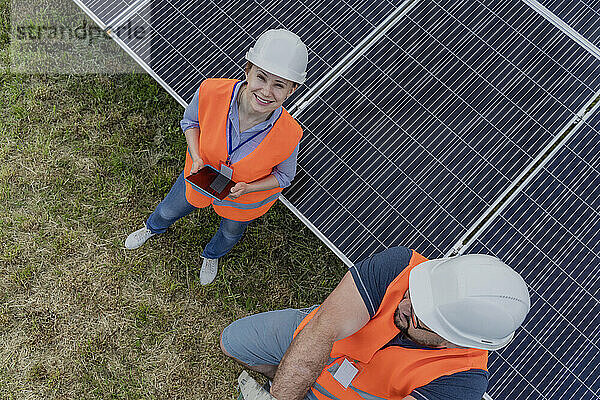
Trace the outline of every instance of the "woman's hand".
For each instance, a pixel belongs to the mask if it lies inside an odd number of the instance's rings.
[[[192,159],[192,164],[190,172],[192,174],[196,173],[200,169],[204,167],[204,165],[203,161],[199,156],[196,160]]]
[[[238,182],[231,188],[229,197],[232,199],[236,199],[242,195],[250,192],[250,186],[248,183],[242,182]]]

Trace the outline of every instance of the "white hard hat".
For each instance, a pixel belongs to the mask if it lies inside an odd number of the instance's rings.
[[[505,346],[512,340],[515,331],[523,322],[530,308],[530,298],[525,282],[519,274],[497,258],[489,255],[474,254],[449,258],[430,260],[420,264],[411,271],[409,277],[409,289],[411,302],[416,316],[429,328],[446,340],[459,346],[489,350],[497,350]]]
[[[306,72],[308,60],[308,54],[306,46],[296,34],[284,29],[271,29],[260,35],[254,46],[249,49],[245,58],[252,63],[268,72],[278,76],[300,84],[306,80]]]

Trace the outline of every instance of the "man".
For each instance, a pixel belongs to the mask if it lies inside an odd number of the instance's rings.
[[[481,399],[488,385],[487,350],[498,350],[511,342],[515,331],[523,322],[530,306],[528,290],[521,276],[497,258],[485,255],[468,255],[444,259],[428,260],[416,252],[403,247],[395,247],[377,254],[355,265],[350,270],[318,309],[295,310],[291,309],[258,314],[236,321],[225,329],[221,336],[221,347],[224,353],[248,368],[261,373],[274,380],[270,391],[277,399],[404,400]]]

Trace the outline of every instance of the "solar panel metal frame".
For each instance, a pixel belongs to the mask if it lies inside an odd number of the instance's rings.
[[[571,27],[597,46],[600,46],[600,27],[596,23],[594,27],[594,21],[600,20],[600,3],[596,0],[541,0],[542,5]]]
[[[559,17],[543,5],[536,0],[521,0],[524,2],[562,31],[595,56],[600,59],[600,50],[597,46]]]

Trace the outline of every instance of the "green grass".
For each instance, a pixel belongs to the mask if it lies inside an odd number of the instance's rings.
[[[177,223],[167,233],[153,239],[137,252],[122,249],[126,235],[140,226],[169,189],[183,166],[185,141],[178,127],[183,109],[147,75],[84,76],[17,75],[3,72],[0,76],[0,306],[0,399],[234,399],[236,377],[242,369],[221,355],[218,344],[220,330],[235,319],[253,313],[292,306],[301,307],[322,301],[345,271],[340,261],[280,203],[250,227],[243,240],[223,261],[215,284],[201,287],[198,277],[202,249],[217,228],[219,218],[210,210],[201,210]],[[6,57],[9,1],[0,0],[0,57]]]

